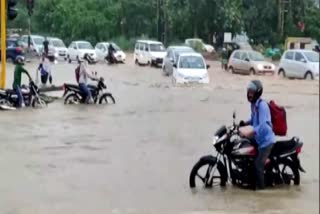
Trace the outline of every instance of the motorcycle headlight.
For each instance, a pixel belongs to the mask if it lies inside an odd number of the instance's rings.
[[[218,142],[219,138],[218,136],[214,136],[213,139],[212,144],[214,145]]]
[[[208,73],[205,73],[202,78],[203,79],[209,78],[208,77]]]

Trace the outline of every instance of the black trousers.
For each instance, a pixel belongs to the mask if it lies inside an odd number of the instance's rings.
[[[254,161],[255,170],[256,180],[256,189],[264,189],[265,187],[264,175],[265,163],[269,156],[272,150],[273,146],[273,144],[272,144],[268,146],[260,149],[259,148],[258,153]]]

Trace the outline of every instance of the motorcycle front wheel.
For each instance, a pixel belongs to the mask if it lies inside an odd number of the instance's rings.
[[[32,101],[32,107],[35,108],[44,108],[48,105],[47,104],[42,98],[38,97],[39,98],[34,98]]]
[[[211,188],[214,186],[225,186],[227,181],[225,167],[219,162],[215,159],[206,158],[202,158],[196,163],[192,169],[190,174],[189,181],[190,188],[194,188],[201,185],[205,188]]]
[[[114,104],[116,103],[114,97],[111,95],[113,94],[107,93],[105,94],[104,94],[100,97],[99,102],[99,104]]]

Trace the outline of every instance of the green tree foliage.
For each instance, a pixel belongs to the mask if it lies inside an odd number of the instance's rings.
[[[284,37],[280,37],[278,30],[278,0],[162,0],[163,4],[163,10],[166,40],[171,41],[182,41],[187,38],[197,37],[201,38],[206,42],[211,43],[213,34],[219,32],[226,32],[238,33],[244,31],[257,43],[267,42],[272,43],[278,43],[287,36],[310,36],[319,39],[320,35],[320,14],[319,9],[313,6],[310,0],[292,0],[285,17]],[[116,38],[120,41],[141,37],[157,38],[157,27],[158,22],[157,11],[158,0],[36,0],[34,14],[31,19],[32,25],[32,32],[61,37],[68,44],[71,40],[80,39],[88,40],[94,43],[98,41]],[[28,29],[28,19],[25,1],[19,1],[19,14],[17,19],[12,22],[8,23],[8,27]],[[296,26],[299,21],[305,22],[305,32],[300,32]]]

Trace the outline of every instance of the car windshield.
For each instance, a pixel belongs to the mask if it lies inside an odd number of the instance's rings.
[[[45,38],[38,37],[34,37],[33,40],[36,45],[43,45],[44,39]]]
[[[52,40],[52,45],[55,47],[65,47],[65,46],[62,40],[56,39],[54,40]]]
[[[191,49],[177,49],[176,51],[175,49],[174,56],[175,54],[175,59],[178,59],[180,55],[180,54],[185,53],[195,52]]]
[[[150,44],[150,51],[153,52],[164,52],[165,50],[164,46],[161,44]]]
[[[82,43],[78,43],[78,48],[81,49],[93,49],[92,45],[90,43],[86,42],[80,42]]]
[[[315,52],[305,52],[304,54],[308,60],[308,61],[313,62],[319,62],[319,58],[320,58],[319,54]]]
[[[113,47],[116,51],[120,51],[121,50],[119,46],[118,47],[115,43],[111,43]]]
[[[249,52],[249,58],[253,61],[264,61],[264,57],[262,56],[263,55],[257,52]]]
[[[188,69],[204,69],[205,67],[205,66],[204,62],[202,58],[198,56],[181,56],[180,59],[179,64],[179,68]]]

